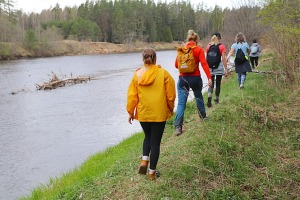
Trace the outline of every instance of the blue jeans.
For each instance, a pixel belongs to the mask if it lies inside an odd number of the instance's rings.
[[[243,84],[244,85],[246,78],[246,72],[242,73],[237,73],[238,81],[239,85]]]
[[[203,84],[202,79],[200,76],[179,76],[179,79],[177,85],[178,102],[176,114],[175,121],[174,123],[175,127],[180,126],[182,126],[184,117],[184,113],[186,106],[186,104],[189,93],[190,88],[192,89],[196,100],[196,103],[198,111],[200,118],[204,118],[206,117],[206,113],[203,98],[202,92],[202,88]]]

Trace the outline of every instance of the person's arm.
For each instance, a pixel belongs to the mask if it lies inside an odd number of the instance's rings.
[[[212,84],[211,78],[210,69],[205,57],[204,50],[203,52],[202,48],[200,48],[199,55],[199,60],[204,71],[207,77],[208,81],[208,85],[211,86]]]
[[[226,54],[226,49],[225,45],[221,44],[219,47],[221,54],[221,60],[223,64],[225,71],[225,77],[227,77],[228,73],[227,63]]]
[[[228,61],[231,56],[234,55],[234,48],[232,46],[227,56],[226,61]]]
[[[176,91],[175,82],[171,75],[165,70],[165,77],[164,81],[167,101],[168,107],[170,109],[171,113],[173,113],[174,107],[176,105],[174,105],[176,97]]]
[[[258,45],[259,51],[260,54],[262,50],[260,45]]]
[[[178,70],[178,59],[176,55],[175,64],[175,66]]]
[[[136,107],[136,106],[138,102],[138,94],[136,86],[134,83],[134,77],[133,77],[130,83],[127,94],[127,104],[126,108],[129,115],[128,120],[129,123],[132,124],[132,122],[134,119],[134,114]]]
[[[225,77],[227,77],[228,73],[227,61],[225,53],[226,55],[226,52],[225,52],[223,53],[222,54],[222,58],[221,56],[223,64],[225,71]]]
[[[246,43],[247,51],[248,56],[247,56],[249,63],[250,61],[250,55],[251,51],[248,43]]]
[[[248,49],[247,47],[247,51],[248,55],[249,56],[251,52],[249,47]]]

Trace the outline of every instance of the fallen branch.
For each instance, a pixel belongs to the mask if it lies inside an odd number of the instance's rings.
[[[89,77],[80,77],[70,78],[62,79],[58,79],[58,77],[52,71],[52,77],[49,82],[44,82],[42,85],[36,84],[35,85],[38,90],[48,90],[55,89],[59,87],[63,87],[67,85],[71,85],[80,83],[89,81],[92,79]]]
[[[279,71],[262,71],[254,70],[251,72],[255,73],[266,74],[273,74],[280,75],[281,74],[285,75],[287,74]]]

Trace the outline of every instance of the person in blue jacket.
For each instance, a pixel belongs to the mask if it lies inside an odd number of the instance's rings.
[[[227,61],[233,55],[235,55],[235,70],[237,74],[238,80],[238,82],[240,89],[243,89],[245,83],[247,72],[251,72],[252,70],[249,60],[249,56],[250,50],[249,45],[246,41],[246,39],[243,33],[239,32],[236,36],[235,40],[236,42],[232,44],[231,49],[228,55],[227,56]],[[238,50],[241,49],[243,53],[245,58],[243,63],[237,61],[237,58]]]

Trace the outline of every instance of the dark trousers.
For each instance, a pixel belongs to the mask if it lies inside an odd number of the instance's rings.
[[[250,61],[251,63],[252,69],[255,69],[258,65],[258,61],[259,57],[250,57]]]
[[[212,75],[211,77],[212,81],[212,85],[208,90],[208,92],[213,93],[215,78],[216,80],[216,97],[219,97],[221,88],[221,85],[222,75]]]
[[[157,165],[160,153],[160,145],[163,134],[165,127],[166,122],[140,122],[141,125],[144,132],[145,136],[143,143],[143,156],[150,156],[150,169],[155,170]]]

